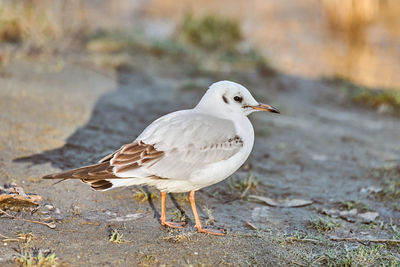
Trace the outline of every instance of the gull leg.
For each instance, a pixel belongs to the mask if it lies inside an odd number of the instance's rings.
[[[195,219],[195,227],[196,227],[198,232],[205,233],[213,235],[217,235],[221,236],[226,234],[225,233],[223,230],[213,229],[209,229],[203,228],[197,212],[195,200],[195,191],[193,190],[189,192],[189,199],[192,209]]]
[[[167,226],[173,228],[182,228],[185,226],[186,222],[172,222],[166,221],[166,192],[161,192],[161,215],[160,219],[161,223],[163,226]]]

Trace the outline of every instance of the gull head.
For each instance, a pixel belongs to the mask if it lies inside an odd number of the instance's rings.
[[[256,101],[249,91],[243,86],[237,83],[229,81],[219,81],[211,85],[196,107],[197,108],[209,113],[226,115],[233,114],[237,114],[246,116],[255,111],[266,111],[274,113],[281,113],[276,108]]]

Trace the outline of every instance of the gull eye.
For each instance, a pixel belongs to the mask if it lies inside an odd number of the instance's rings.
[[[234,98],[234,102],[235,101],[239,103],[241,103],[243,99],[243,98],[239,96],[235,96]]]

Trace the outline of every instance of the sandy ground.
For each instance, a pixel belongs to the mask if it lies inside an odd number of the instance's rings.
[[[36,238],[32,241],[34,247],[53,251],[62,263],[74,266],[268,266],[284,265],[303,266],[324,264],[323,257],[327,251],[358,247],[358,243],[333,242],[330,237],[392,238],[391,229],[377,226],[388,224],[399,225],[400,211],[398,200],[379,199],[366,189],[383,187],[382,181],[370,176],[372,170],[393,165],[400,159],[399,138],[400,128],[399,119],[378,114],[374,111],[353,106],[345,101],[334,84],[280,74],[264,77],[251,73],[236,75],[234,79],[249,88],[260,101],[274,105],[282,111],[280,115],[258,113],[250,116],[256,131],[255,146],[245,169],[239,170],[231,179],[199,191],[197,201],[204,222],[228,229],[225,238],[196,233],[190,208],[184,195],[177,195],[167,203],[169,217],[177,219],[177,206],[185,211],[188,224],[184,230],[166,229],[159,224],[160,201],[158,197],[145,201],[136,200],[135,188],[118,189],[100,193],[77,181],[68,181],[53,185],[53,181],[38,179],[46,174],[95,162],[108,153],[133,139],[152,121],[165,113],[194,106],[205,90],[181,90],[183,84],[194,81],[204,86],[218,79],[226,79],[230,76],[220,74],[213,78],[189,76],[183,69],[168,61],[137,56],[129,69],[114,71],[98,70],[67,61],[13,62],[0,71],[0,184],[15,182],[28,192],[41,195],[44,199],[37,213],[12,213],[19,217],[56,220],[56,228],[0,217],[0,235],[13,236],[18,232],[32,232]],[[310,226],[310,219],[321,216],[321,209],[342,209],[340,202],[355,200],[379,215],[372,224],[335,219],[341,225],[328,232],[319,232]],[[279,199],[304,199],[313,201],[312,205],[296,208],[271,207],[248,199],[249,194]],[[0,243],[0,265],[13,265],[12,258],[18,254],[16,242]],[[250,172],[260,183],[242,196],[244,189],[239,187],[236,181],[245,178]],[[117,229],[128,242],[120,244],[109,242],[111,232]],[[313,241],[319,235],[319,242],[298,242],[287,239],[300,233]],[[384,249],[400,259],[398,247]],[[46,212],[45,204],[50,204],[59,210]],[[257,230],[245,226],[246,221],[252,223]],[[154,195],[158,196],[157,190],[148,188]]]

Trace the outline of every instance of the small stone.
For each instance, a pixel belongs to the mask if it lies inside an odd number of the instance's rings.
[[[44,206],[45,208],[51,211],[55,210],[54,209],[54,206],[48,204]]]
[[[349,216],[353,216],[357,215],[358,211],[357,209],[353,209],[349,211],[340,211],[339,216],[345,216],[345,217]]]
[[[48,222],[47,226],[52,229],[55,229],[56,228],[56,224],[53,222],[49,223]]]
[[[362,188],[360,191],[361,194],[371,194],[371,193],[375,194],[381,192],[383,189],[380,187],[370,186],[366,188]]]
[[[327,155],[319,154],[315,154],[311,155],[311,156],[314,161],[326,161],[328,160],[328,156]]]
[[[363,223],[369,223],[375,221],[376,219],[379,215],[379,213],[377,212],[366,212],[364,213],[359,214],[357,215],[361,218]]]

